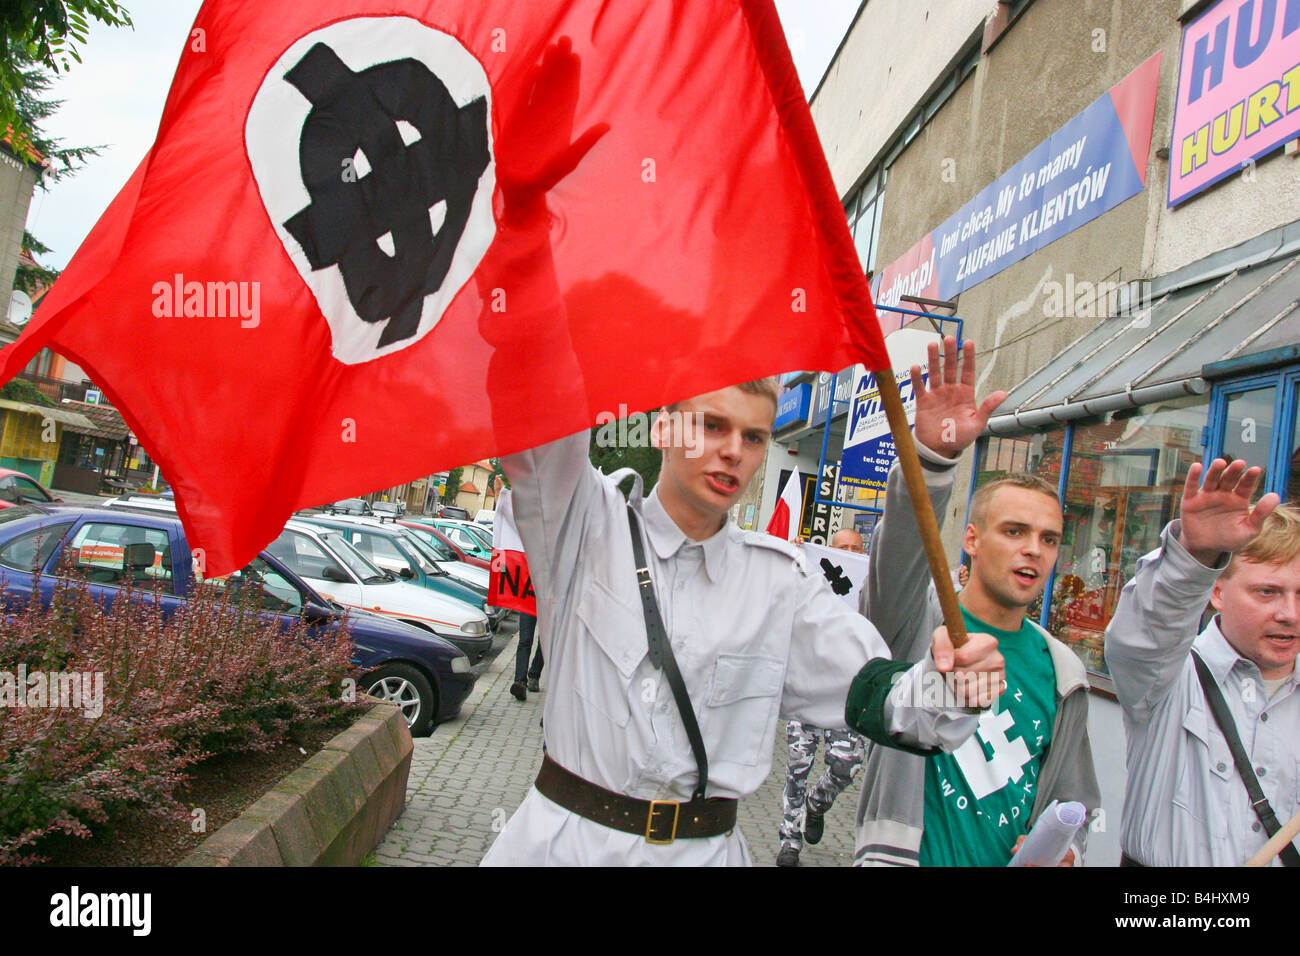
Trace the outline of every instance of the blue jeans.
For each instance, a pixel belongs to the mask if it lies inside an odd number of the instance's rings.
[[[536,616],[519,611],[518,641],[514,681],[523,682],[526,678],[536,680],[540,678],[544,662],[539,641],[530,668],[529,657],[533,649],[536,621]]]

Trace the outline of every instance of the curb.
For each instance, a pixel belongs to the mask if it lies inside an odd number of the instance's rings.
[[[180,861],[179,866],[356,866],[378,843],[403,809],[414,744],[402,714],[395,704],[378,702],[357,722],[327,742],[322,750],[285,778],[237,818],[221,828]]]

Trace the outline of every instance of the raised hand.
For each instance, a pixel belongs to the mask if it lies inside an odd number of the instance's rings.
[[[992,393],[977,407],[975,399],[975,349],[973,341],[967,340],[964,344],[959,378],[956,339],[950,336],[943,339],[943,360],[941,364],[939,343],[931,343],[928,348],[929,376],[928,388],[923,382],[920,366],[912,366],[910,371],[913,389],[917,399],[914,434],[917,440],[946,457],[955,458],[982,433],[992,412],[1005,400],[1007,393],[1001,390]]]
[[[505,218],[513,222],[527,221],[541,214],[544,209],[545,194],[576,168],[585,155],[611,127],[605,123],[595,124],[571,142],[579,90],[580,58],[573,52],[571,38],[563,36],[545,49],[539,63],[534,66],[526,78],[528,92],[513,115],[504,119],[496,151],[497,179],[503,193]]]
[[[1265,494],[1252,508],[1250,501],[1263,473],[1260,467],[1247,468],[1245,460],[1236,460],[1230,464],[1218,457],[1206,472],[1200,462],[1191,465],[1187,474],[1181,505],[1180,543],[1203,565],[1213,568],[1222,553],[1240,550],[1259,533],[1265,519],[1280,504],[1280,497],[1274,493]]]

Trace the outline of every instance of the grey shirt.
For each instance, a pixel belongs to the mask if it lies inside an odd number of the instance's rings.
[[[1121,834],[1123,852],[1146,866],[1240,866],[1260,849],[1267,839],[1206,700],[1189,651],[1195,648],[1206,662],[1224,696],[1266,797],[1283,824],[1297,812],[1300,752],[1300,695],[1296,691],[1294,671],[1270,700],[1257,664],[1240,657],[1219,631],[1218,619],[1196,634],[1214,584],[1227,563],[1227,554],[1215,569],[1200,564],[1178,541],[1179,521],[1174,521],[1162,532],[1162,548],[1140,559],[1136,574],[1126,585],[1106,635],[1105,654],[1124,715],[1128,774]]]

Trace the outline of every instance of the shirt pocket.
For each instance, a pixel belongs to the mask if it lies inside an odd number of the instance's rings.
[[[586,589],[577,607],[577,615],[588,638],[577,655],[581,663],[574,689],[580,698],[620,727],[626,726],[630,716],[629,693],[632,676],[648,650],[642,613],[630,607],[601,582],[593,580]]]
[[[785,662],[778,658],[760,655],[720,654],[715,663],[704,715],[708,723],[702,729],[712,759],[754,766],[764,757],[765,743],[770,743],[767,732],[774,721],[784,681]]]
[[[1232,787],[1245,787],[1236,776],[1235,767],[1227,741],[1207,707],[1194,704],[1183,718],[1183,729],[1187,736],[1187,761],[1179,775],[1173,798],[1174,805],[1203,825],[1208,839],[1211,822],[1219,830],[1224,824],[1224,815],[1230,813],[1232,804]]]

